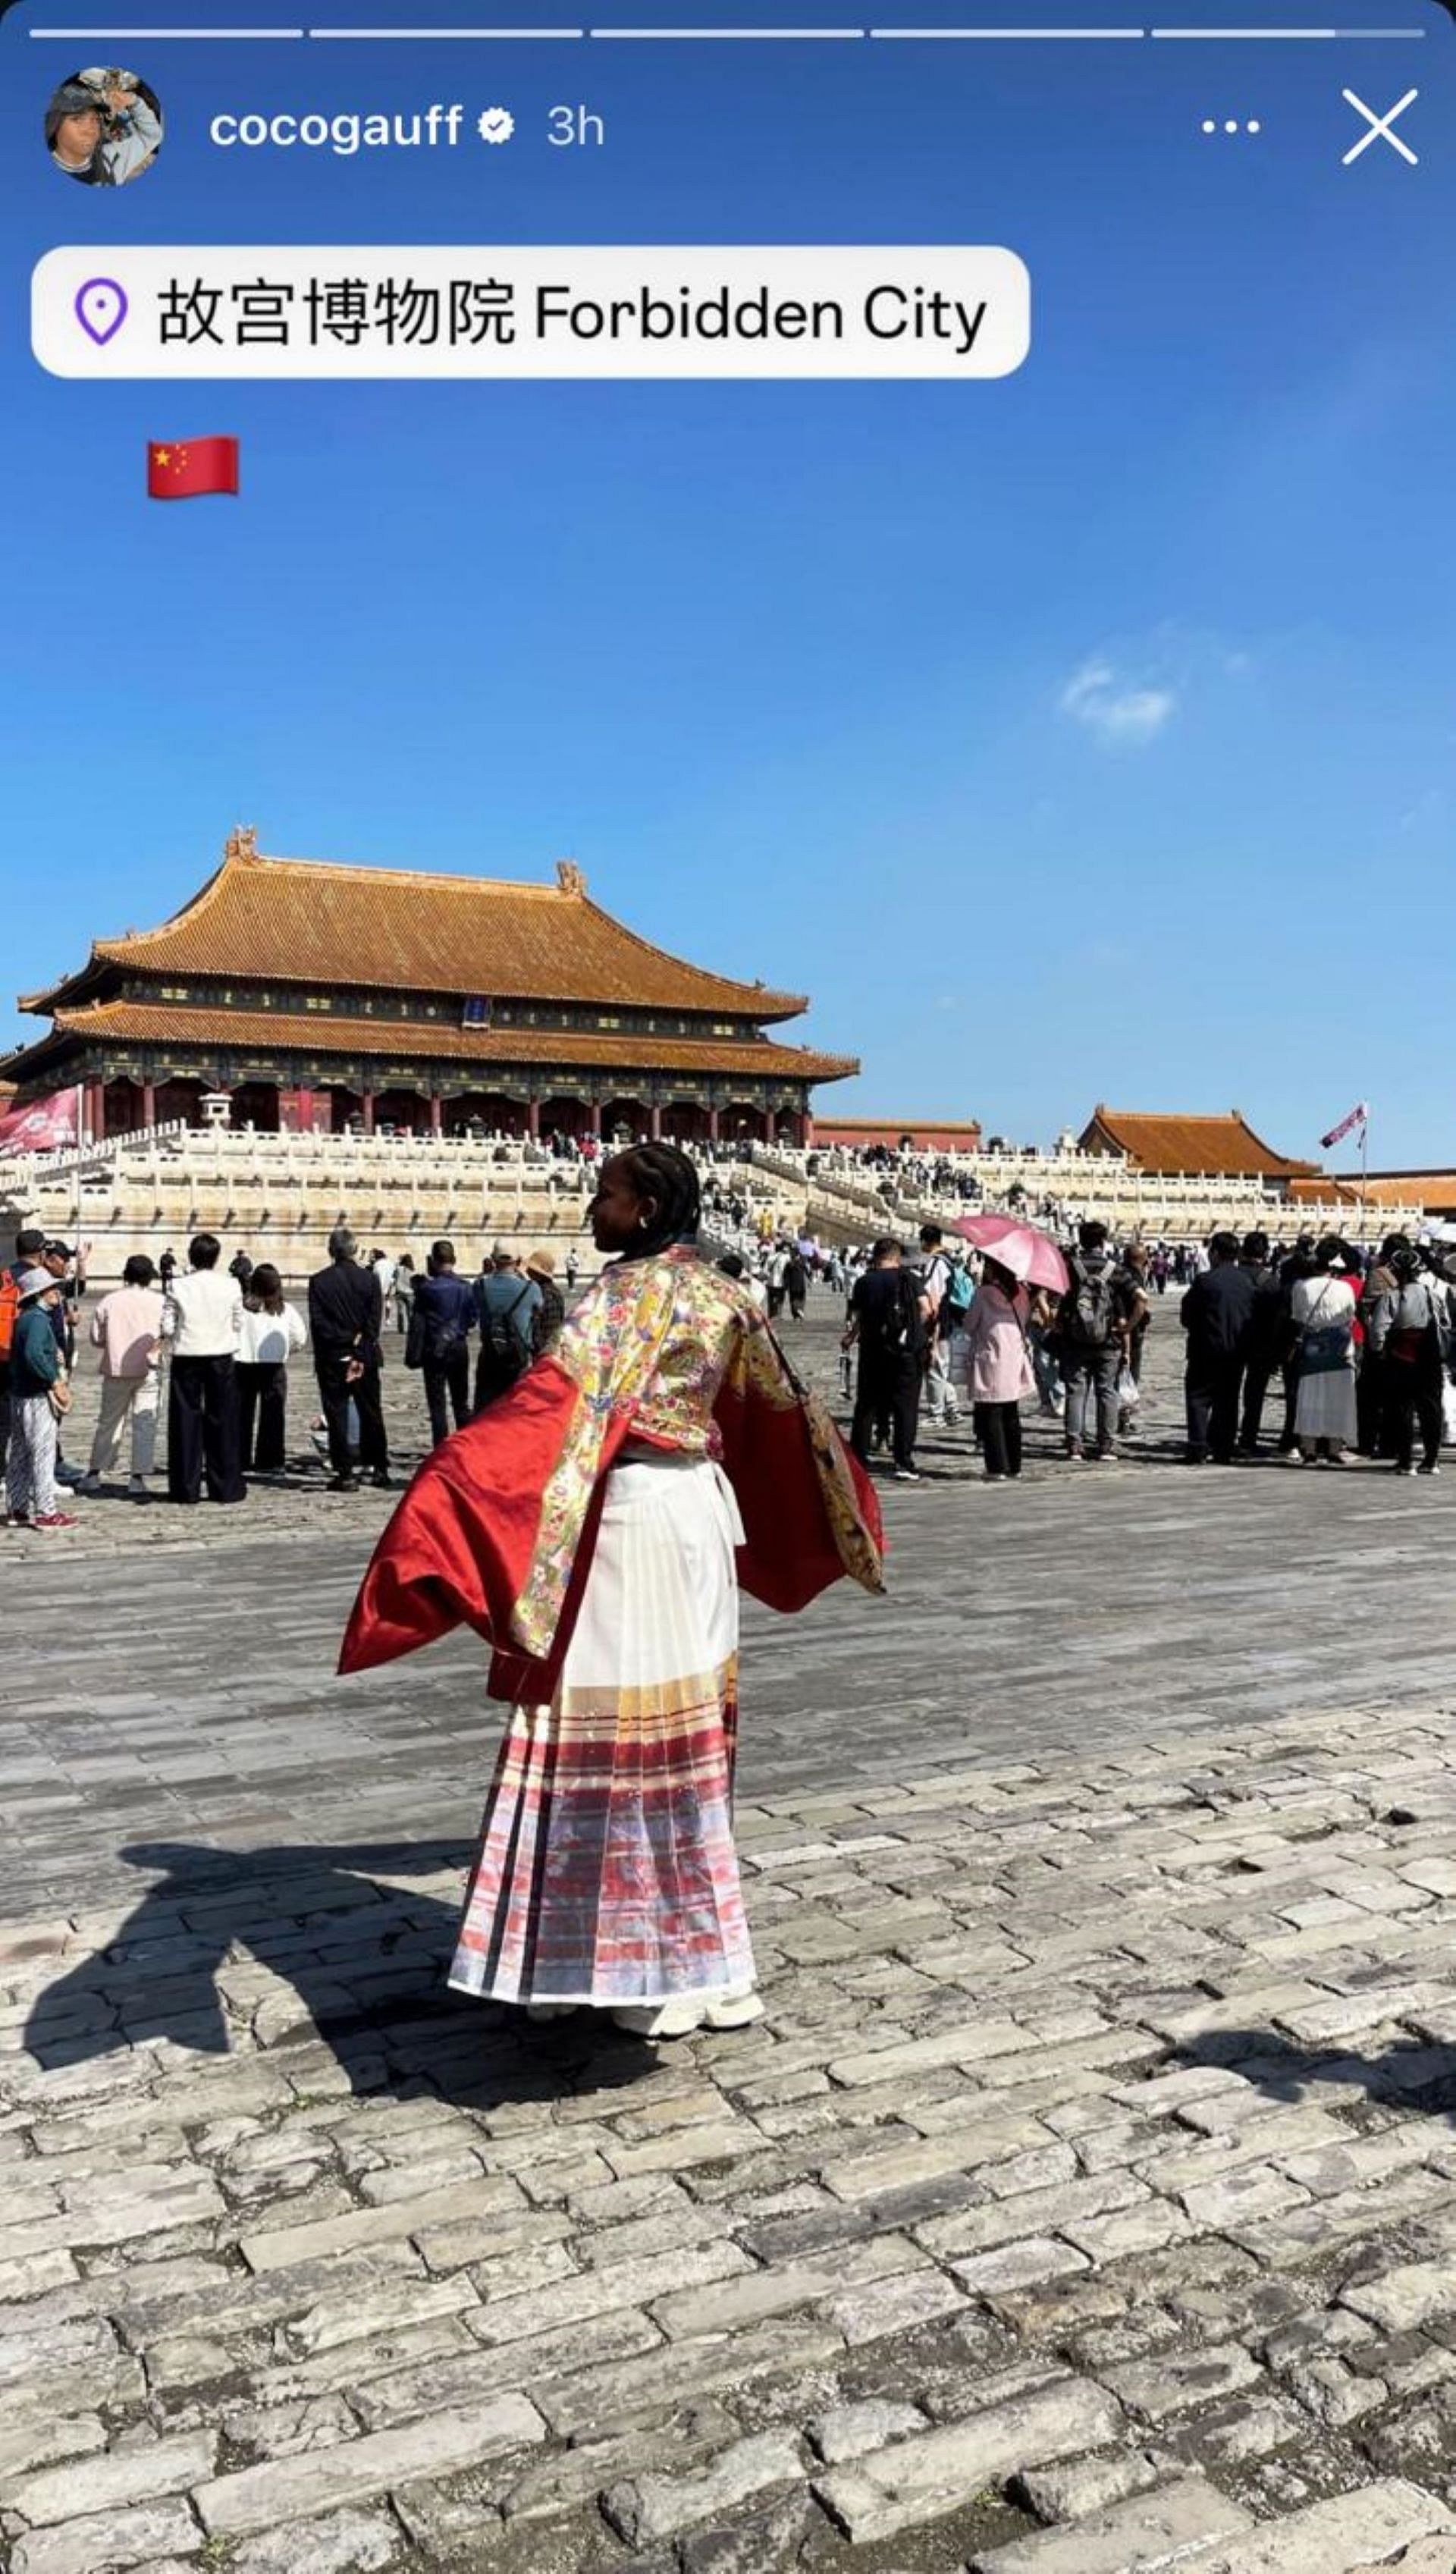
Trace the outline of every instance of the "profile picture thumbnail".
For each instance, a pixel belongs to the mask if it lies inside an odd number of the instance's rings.
[[[157,95],[137,74],[117,68],[92,68],[75,72],[53,91],[45,112],[45,142],[53,164],[63,175],[88,186],[121,187],[150,170],[163,142],[163,122]]]

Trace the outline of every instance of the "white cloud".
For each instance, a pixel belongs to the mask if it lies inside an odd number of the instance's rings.
[[[1177,710],[1178,698],[1175,689],[1166,685],[1156,686],[1135,682],[1108,660],[1095,658],[1085,662],[1064,687],[1059,701],[1061,710],[1110,745],[1139,745],[1154,739]]]

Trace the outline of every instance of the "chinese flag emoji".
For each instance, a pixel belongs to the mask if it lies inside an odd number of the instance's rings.
[[[239,491],[239,441],[232,437],[211,437],[183,442],[150,442],[148,449],[148,497],[154,500],[173,500],[218,495],[237,496]]]

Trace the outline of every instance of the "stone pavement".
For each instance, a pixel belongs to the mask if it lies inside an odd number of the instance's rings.
[[[1450,1718],[1449,1485],[1305,1474],[1184,1475],[1162,1465],[1171,1343],[1141,1462],[1109,1476],[1042,1465],[1019,1493],[976,1485],[962,1433],[927,1454],[938,1481],[891,1494],[892,1596],[827,1602],[795,1625],[749,1619],[740,1833],[766,2015],[752,2030],[651,2049],[578,2018],[544,2029],[446,1993],[441,1980],[494,1731],[472,1645],[345,1686],[330,1677],[342,1613],[383,1504],[272,1496],[260,1511],[176,1515],[106,1503],[74,1544],[29,1539],[0,1557],[12,1689],[5,1719],[0,2097],[0,2554],[10,2574],[1456,2574],[1456,1770]]]
[[[248,2574],[480,2568],[749,2574],[753,2568],[976,2568],[979,2574],[1118,2574],[1176,2564],[1206,2574],[1341,2574],[1371,2565],[1456,2568],[1456,1822],[1449,1718],[1363,1711],[1139,1745],[1094,1760],[940,1769],[902,1783],[758,1801],[740,1816],[767,2018],[751,2031],[650,2049],[579,2018],[544,2030],[441,1992],[460,1877],[439,1846],[221,1854],[140,1902],[17,1924],[5,1941],[0,2145],[10,2178],[0,2242],[0,2505],[12,2574],[226,2566]]]

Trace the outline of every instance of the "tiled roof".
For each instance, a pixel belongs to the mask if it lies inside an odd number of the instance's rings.
[[[1443,1170],[1386,1172],[1369,1174],[1363,1185],[1370,1202],[1386,1206],[1418,1205],[1435,1214],[1446,1214],[1456,1203],[1456,1168]],[[1347,1175],[1341,1184],[1350,1194],[1358,1197],[1362,1183]]]
[[[515,1028],[498,1029],[345,1015],[193,1008],[114,1001],[56,1013],[55,1037],[76,1040],[116,1040],[226,1052],[374,1055],[397,1060],[413,1057],[486,1065],[542,1064],[567,1070],[604,1067],[818,1081],[844,1077],[860,1069],[855,1059],[821,1054],[768,1041],[697,1040]]]
[[[685,962],[638,936],[590,899],[580,870],[564,862],[555,886],[265,857],[231,848],[221,868],[179,913],[159,928],[94,943],[89,967],[22,1003],[43,1010],[78,994],[99,965],[293,984],[321,984],[521,999],[569,1000],[731,1013],[765,1021],[797,1015],[806,999],[722,977]],[[684,886],[695,919],[702,909],[702,882]]]
[[[1257,1137],[1238,1110],[1216,1115],[1159,1114],[1116,1110],[1099,1103],[1078,1140],[1083,1149],[1122,1151],[1145,1172],[1155,1175],[1197,1174],[1284,1177],[1315,1172],[1317,1165],[1281,1156]]]

